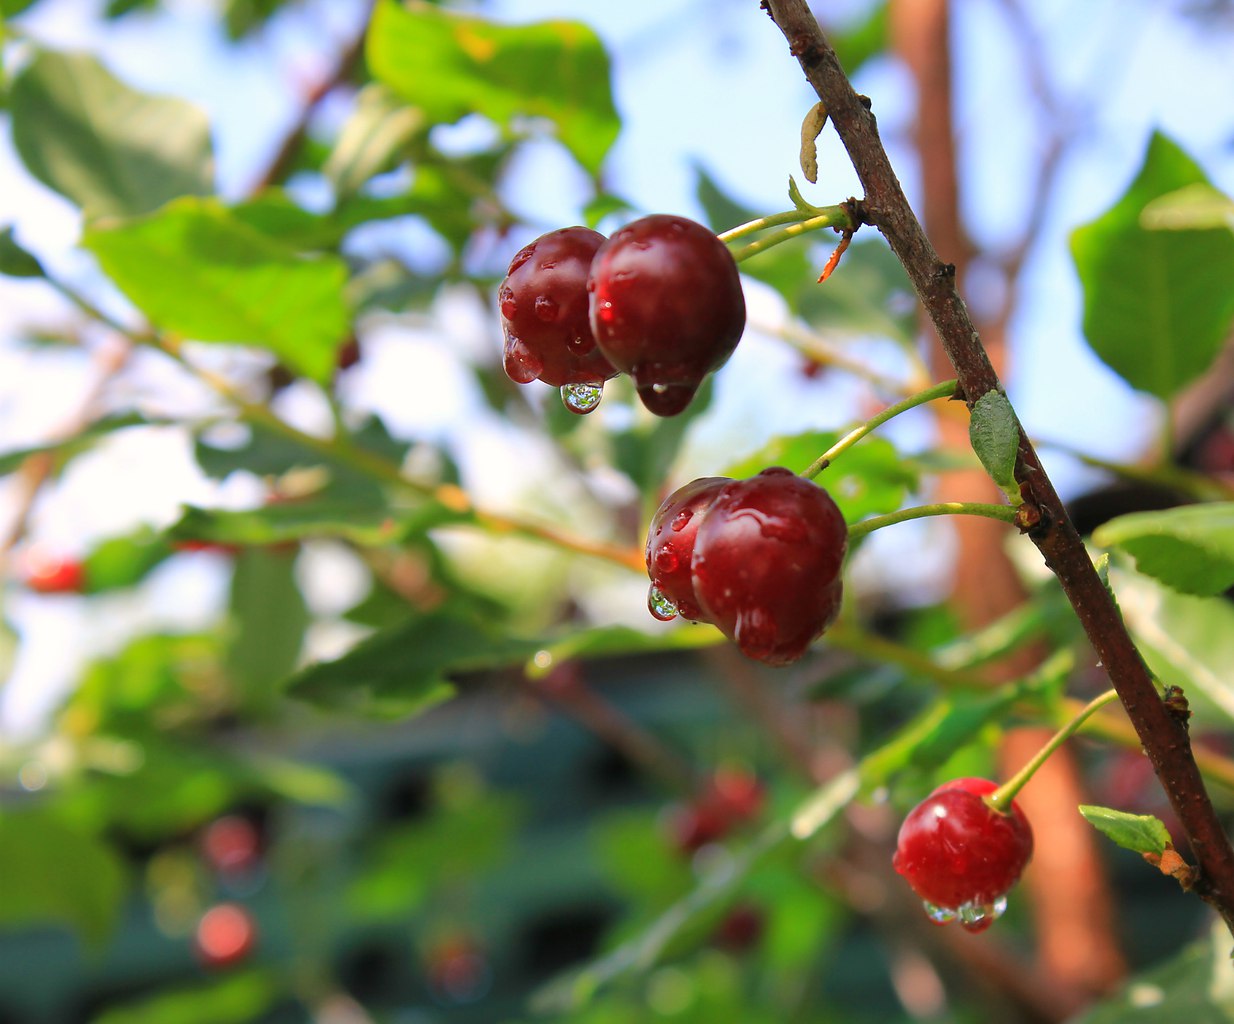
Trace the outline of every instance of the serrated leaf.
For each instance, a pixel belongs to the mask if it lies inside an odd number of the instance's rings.
[[[1094,805],[1079,805],[1078,810],[1087,821],[1119,846],[1137,853],[1162,854],[1171,841],[1168,831],[1159,819],[1151,815],[1138,815]]]
[[[355,193],[374,176],[395,167],[404,154],[408,145],[426,126],[426,118],[420,110],[409,106],[381,84],[370,84],[359,92],[353,112],[345,124],[329,157],[323,167],[323,172],[334,186],[336,197],[341,200]]]
[[[1172,141],[1157,132],[1151,139],[1142,168],[1128,190],[1108,212],[1072,233],[1071,249],[1084,290],[1084,334],[1097,355],[1132,386],[1167,400],[1209,367],[1228,336],[1234,316],[1234,236],[1228,229],[1176,231],[1149,230],[1140,221],[1149,202],[1188,186],[1208,183],[1201,168]]]
[[[969,429],[970,443],[984,468],[1000,489],[1009,494],[1019,494],[1019,488],[1014,472],[1019,442],[1019,426],[1013,408],[1004,394],[998,391],[990,391],[980,397],[972,408]]]
[[[38,259],[15,241],[11,225],[0,232],[0,274],[7,276],[21,278],[36,278],[44,276],[44,270]]]
[[[420,712],[453,695],[452,674],[521,663],[544,645],[539,640],[514,637],[475,614],[461,609],[441,608],[413,617],[398,626],[378,632],[338,659],[314,664],[292,676],[286,688],[289,695],[327,707],[386,716],[407,716]]]
[[[440,10],[421,2],[405,7],[393,0],[381,0],[372,17],[365,54],[374,76],[435,123],[453,122],[470,113],[480,113],[504,128],[513,128],[520,117],[544,117],[554,124],[559,139],[591,174],[596,174],[621,125],[611,95],[608,54],[592,29],[573,21],[549,21],[526,25],[505,25]]]
[[[892,511],[900,507],[909,491],[918,486],[920,474],[913,462],[901,455],[888,440],[877,437],[867,437],[846,451],[814,481],[824,487],[839,506],[847,522],[855,522],[870,515]],[[811,431],[801,434],[774,438],[758,450],[729,465],[717,475],[746,478],[769,466],[783,466],[797,472],[804,470],[839,439],[839,433],[828,431]]]
[[[183,99],[153,96],[132,89],[115,77],[94,56],[40,51],[14,81],[9,95],[14,143],[27,169],[43,183],[81,206],[87,219],[144,214],[181,195],[208,195],[212,191],[213,163],[208,121],[200,110]]]
[[[343,260],[333,255],[306,256],[245,224],[218,201],[184,197],[147,216],[95,226],[86,232],[83,243],[98,259],[105,272],[154,325],[193,340],[253,345],[271,351],[288,367],[318,382],[327,382],[334,370],[337,349],[349,331],[349,313],[342,293],[348,274]]]
[[[1206,596],[1218,595],[1234,585],[1234,502],[1190,505],[1161,511],[1133,513],[1117,517],[1100,526],[1093,534],[1094,542],[1104,547],[1114,547],[1124,551],[1134,559],[1139,572],[1154,577],[1180,592]]]
[[[54,923],[70,925],[95,947],[106,941],[116,922],[124,892],[124,870],[117,852],[94,835],[74,829],[43,812],[0,811],[0,878],[7,880],[0,906],[0,924],[24,927]]]

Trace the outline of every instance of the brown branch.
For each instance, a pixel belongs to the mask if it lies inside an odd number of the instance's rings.
[[[1016,474],[1027,500],[1043,517],[1030,535],[1059,581],[1120,698],[1188,839],[1201,871],[1194,890],[1220,914],[1234,934],[1234,850],[1220,824],[1191,752],[1186,726],[1162,701],[1151,677],[1028,438],[1021,429]],[[955,284],[954,268],[941,262],[908,204],[882,143],[867,101],[857,95],[804,0],[763,0],[761,6],[770,13],[819,98],[824,102],[865,191],[864,206],[867,219],[879,229],[906,270],[956,372],[970,406],[988,392],[1002,389]]]

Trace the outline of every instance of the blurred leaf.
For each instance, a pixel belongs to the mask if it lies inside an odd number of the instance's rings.
[[[453,691],[449,678],[453,674],[520,663],[541,648],[541,642],[513,637],[472,612],[459,609],[441,608],[414,617],[397,627],[381,631],[358,644],[341,658],[312,665],[293,676],[286,690],[292,696],[327,707],[387,716],[410,716],[448,698]]]
[[[1186,186],[1146,203],[1141,215],[1140,222],[1143,227],[1150,230],[1199,230],[1219,228],[1234,228],[1234,200],[1206,182]]]
[[[1189,505],[1165,510],[1126,514],[1105,523],[1092,533],[1094,542],[1102,546],[1120,548],[1134,559],[1138,570],[1182,592],[1206,596],[1217,595],[1234,585],[1234,502]]]
[[[828,40],[833,46],[846,73],[851,77],[870,59],[886,51],[890,44],[888,6],[886,0],[873,4],[863,19],[851,25],[834,28],[828,32]]]
[[[309,619],[308,610],[296,579],[294,552],[265,548],[248,548],[236,555],[230,599],[231,636],[225,662],[227,671],[242,706],[257,711],[269,710],[279,683],[289,675],[297,664]]]
[[[337,245],[348,227],[331,219],[305,210],[281,189],[269,187],[256,196],[229,207],[228,212],[233,219],[290,248],[303,252],[331,248]]]
[[[816,274],[802,280],[797,304],[801,316],[819,330],[850,335],[885,337],[905,345],[914,345],[917,335],[917,305],[914,291],[900,262],[881,239],[854,242],[844,255],[833,275],[822,285],[815,283]],[[772,253],[788,247],[779,245]]]
[[[1215,921],[1209,937],[1187,948],[1175,958],[1130,978],[1122,990],[1075,1020],[1075,1024],[1234,1024],[1234,964],[1229,955],[1230,935],[1220,921]]]
[[[846,520],[851,523],[873,514],[889,512],[899,508],[909,492],[919,484],[920,475],[912,460],[904,458],[885,438],[866,437],[858,444],[847,450],[814,481],[824,487],[839,506]],[[746,478],[769,466],[783,466],[797,472],[803,471],[842,436],[834,431],[810,431],[802,434],[774,438],[761,448],[727,467],[718,475]]]
[[[14,17],[32,7],[39,0],[0,0],[0,15],[6,18]]]
[[[623,809],[607,815],[593,828],[591,839],[605,878],[629,899],[642,906],[659,908],[676,898],[689,887],[692,877],[689,861],[673,847],[660,816],[644,810]]]
[[[324,173],[334,186],[336,197],[340,200],[360,190],[371,178],[396,166],[405,156],[409,142],[426,128],[424,113],[413,107],[409,107],[381,84],[370,84],[361,90],[357,97],[354,110],[344,126],[332,151],[323,168]]]
[[[349,330],[349,314],[342,295],[347,275],[344,263],[335,256],[305,256],[249,226],[216,201],[184,197],[153,214],[87,230],[83,242],[114,282],[157,326],[195,340],[255,345],[273,352],[287,366],[318,382],[328,382],[335,368],[336,352]]]
[[[740,203],[724,192],[718,183],[708,172],[703,165],[696,163],[694,167],[696,181],[695,194],[705,213],[708,226],[718,233],[757,219],[761,215],[752,208]]]
[[[282,994],[273,977],[265,972],[251,971],[217,978],[205,983],[167,989],[156,994],[114,1006],[91,1018],[91,1024],[245,1024],[263,1018]]]
[[[1019,442],[1019,429],[1017,419],[1010,403],[1004,394],[998,391],[989,391],[978,399],[972,408],[969,429],[970,444],[987,472],[998,487],[1007,494],[1019,494],[1019,486],[1014,474]]]
[[[39,260],[15,241],[12,225],[0,232],[0,274],[20,278],[36,278],[44,276],[44,270]]]
[[[1084,332],[1089,343],[1102,360],[1134,387],[1167,400],[1211,365],[1230,330],[1234,315],[1234,234],[1225,228],[1187,231],[1148,230],[1140,219],[1150,201],[1190,185],[1207,183],[1202,169],[1171,140],[1156,132],[1151,139],[1140,173],[1117,203],[1098,219],[1072,232],[1072,252],[1084,290]]]
[[[597,195],[584,206],[583,211],[585,225],[593,229],[598,229],[598,225],[607,217],[617,214],[631,212],[635,209],[628,201],[618,196],[607,193],[602,193]]]
[[[27,169],[42,182],[82,207],[87,219],[145,214],[180,196],[212,193],[213,162],[208,121],[200,109],[181,99],[152,96],[129,88],[92,56],[39,51],[14,80],[10,94],[13,141]]]
[[[1153,673],[1163,685],[1180,686],[1187,695],[1193,711],[1202,718],[1217,712],[1228,722],[1234,721],[1234,688],[1230,683],[1230,668],[1234,663],[1234,606],[1227,601],[1183,594],[1159,584],[1150,578],[1116,567],[1111,570],[1110,577],[1123,616],[1141,653]]]
[[[111,20],[118,19],[128,14],[138,11],[149,11],[157,8],[161,0],[108,0],[103,13],[104,18]]]
[[[594,31],[578,22],[555,21],[524,25],[507,25],[441,11],[421,3],[405,8],[394,0],[379,0],[368,33],[366,57],[375,78],[390,87],[410,105],[420,108],[432,123],[452,123],[471,113],[480,113],[504,128],[512,128],[520,117],[543,117],[554,123],[559,139],[591,174],[596,175],[621,126],[610,92],[608,56]]]
[[[0,920],[4,925],[28,927],[56,922],[71,926],[92,946],[101,946],[115,926],[126,884],[122,863],[115,851],[92,834],[74,829],[43,812],[0,810],[0,879],[7,880],[0,906]]]
[[[91,550],[84,561],[86,593],[95,593],[131,586],[141,581],[153,569],[173,553],[173,549],[163,538],[146,528],[128,536],[111,538],[103,541]]]
[[[611,437],[613,460],[617,468],[631,479],[653,508],[658,505],[665,478],[682,445],[689,426],[710,407],[714,393],[714,375],[708,375],[689,406],[681,413],[672,417],[636,416],[630,428]],[[629,386],[623,381],[609,381],[606,390],[617,390]],[[578,421],[579,416],[566,412],[566,416]]]
[[[1080,805],[1077,810],[1094,827],[1119,846],[1137,853],[1162,854],[1171,844],[1170,836],[1165,826],[1159,819],[1151,815],[1139,815],[1095,805]]]

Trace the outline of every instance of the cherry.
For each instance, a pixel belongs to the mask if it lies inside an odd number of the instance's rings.
[[[504,369],[510,378],[521,385],[537,379],[562,389],[567,407],[578,413],[590,412],[599,402],[599,387],[617,373],[597,348],[588,319],[587,275],[594,255],[605,240],[603,234],[580,226],[561,228],[541,236],[515,254],[498,293],[504,337]]]
[[[646,564],[651,583],[648,600],[649,609],[656,618],[667,620],[678,614],[687,619],[698,620],[703,617],[695,598],[691,566],[696,535],[703,515],[723,486],[732,482],[729,478],[708,477],[695,480],[676,490],[665,499],[652,519],[646,546]]]
[[[632,377],[641,401],[651,412],[665,417],[685,410],[706,374],[719,368],[734,351],[745,327],[745,304],[736,263],[723,243],[703,225],[676,215],[654,215],[637,220],[617,231],[596,253],[587,286],[590,293],[590,321],[597,345],[611,364]]]
[[[1014,800],[1008,813],[997,812],[983,799],[998,788],[995,782],[978,778],[960,778],[938,787],[908,814],[900,829],[892,866],[924,901],[930,918],[941,925],[957,919],[970,932],[982,932],[1005,911],[1007,891],[1015,884],[1031,857],[1033,846],[1032,827]]]
[[[772,665],[785,665],[799,658],[838,616],[842,593],[840,574],[847,544],[847,527],[839,509],[824,489],[784,468],[772,467],[751,478],[726,484],[716,495],[698,527],[693,549],[692,569],[694,594],[703,614],[750,657]]]
[[[669,817],[668,828],[674,848],[685,854],[693,854],[703,847],[721,840],[739,826],[756,818],[761,812],[764,801],[764,789],[758,778],[741,768],[718,768],[701,794],[689,803],[676,807]]]
[[[71,559],[38,554],[30,558],[25,580],[26,586],[32,591],[43,594],[82,593],[86,583],[85,568],[81,562]]]
[[[205,859],[216,872],[225,876],[243,875],[256,869],[260,864],[262,849],[262,840],[257,826],[248,818],[239,814],[229,814],[214,820],[205,830],[201,838],[201,847]]]
[[[210,908],[199,921],[195,935],[195,945],[198,956],[204,966],[214,969],[226,968],[242,961],[251,953],[256,940],[256,928],[251,914],[241,904],[223,903]]]

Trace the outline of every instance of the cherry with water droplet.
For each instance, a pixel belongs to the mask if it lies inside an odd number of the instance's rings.
[[[694,593],[693,575],[691,569],[696,535],[704,513],[721,489],[732,482],[730,478],[708,477],[697,479],[676,490],[665,499],[654,516],[649,530],[645,554],[647,569],[652,584],[649,606],[656,618],[670,618],[679,613],[685,619],[700,620],[703,616]],[[670,605],[673,613],[664,615]]]
[[[744,331],[746,310],[737,266],[724,244],[707,227],[683,217],[662,214],[641,218],[619,230],[596,251],[587,285],[590,294],[590,324],[597,346],[612,365],[632,376],[640,399],[651,412],[664,417],[685,410],[706,375],[718,369],[730,356]]]
[[[597,405],[599,386],[618,373],[598,350],[589,324],[586,282],[592,258],[605,239],[601,233],[579,226],[558,229],[540,236],[516,254],[499,289],[499,306],[504,336],[503,364],[509,378],[520,384],[537,379],[556,387],[588,387],[597,392],[563,394],[567,407],[576,412],[588,412]]]
[[[1006,812],[997,811],[984,799],[998,788],[997,783],[981,778],[959,778],[938,787],[906,816],[899,832],[893,867],[925,902],[930,918],[940,924],[957,919],[967,931],[983,932],[1005,909],[1005,894],[1015,884],[1030,859],[1033,848],[1032,830],[1026,817],[1014,800]]]

